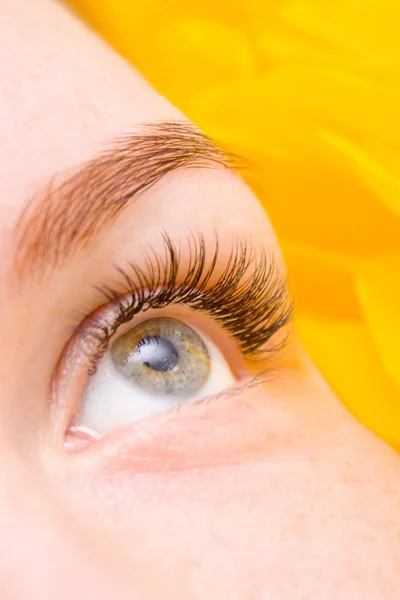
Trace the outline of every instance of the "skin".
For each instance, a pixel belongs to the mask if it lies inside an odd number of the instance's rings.
[[[87,314],[100,304],[92,286],[110,281],[113,265],[131,260],[145,244],[159,245],[161,227],[180,240],[182,232],[195,225],[208,235],[217,227],[227,253],[230,234],[237,231],[280,255],[270,223],[253,194],[237,176],[223,169],[176,171],[149,191],[122,216],[89,252],[81,253],[46,280],[19,287],[13,272],[14,226],[26,202],[55,174],[61,178],[95,155],[121,133],[153,120],[183,119],[180,113],[152,89],[136,72],[59,5],[48,0],[1,0],[0,77],[1,194],[0,199],[0,382],[0,596],[2,600],[107,599],[177,599],[362,600],[397,599],[400,586],[400,458],[349,415],[334,396],[295,338],[277,360],[270,378],[237,394],[122,426],[82,451],[67,452],[63,443],[69,408],[49,403],[50,383],[59,377],[56,366],[71,335],[70,323],[77,311]],[[71,363],[69,377],[64,377],[60,397],[77,403]]]

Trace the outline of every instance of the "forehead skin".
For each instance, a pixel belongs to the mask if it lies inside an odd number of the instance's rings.
[[[9,232],[23,204],[35,190],[56,173],[65,171],[92,157],[104,146],[104,142],[138,124],[151,120],[182,119],[183,115],[166,100],[153,92],[140,75],[133,71],[122,59],[111,53],[101,41],[82,27],[76,19],[54,2],[44,0],[34,3],[21,0],[1,1],[3,31],[0,40],[2,88],[0,98],[1,130],[1,142],[6,151],[2,153],[1,164],[2,173],[1,196],[3,235]]]
[[[57,440],[49,434],[48,392],[51,378],[68,337],[67,308],[90,305],[91,299],[83,297],[95,263],[98,278],[108,280],[110,256],[117,262],[135,255],[139,245],[156,240],[162,220],[176,236],[190,225],[247,233],[278,252],[271,226],[250,190],[229,172],[178,172],[147,195],[97,247],[94,254],[61,270],[48,283],[22,291],[12,281],[14,226],[25,203],[55,176],[63,179],[85,161],[91,159],[117,136],[149,121],[182,119],[183,115],[55,1],[0,0],[0,141],[0,308],[0,597],[4,600],[105,599],[260,600],[398,600],[400,555],[399,458],[349,416],[302,352],[297,372],[287,373],[277,385],[260,385],[239,395],[233,405],[205,403],[195,413],[183,412],[179,420],[166,416],[150,425],[140,424],[138,437],[127,432],[100,452],[94,450],[83,458],[66,459]],[[175,468],[161,472],[155,467],[166,454]]]
[[[7,32],[0,39],[2,90],[0,97],[1,130],[0,135],[2,147],[8,149],[1,156],[1,174],[0,226],[2,247],[7,248],[0,258],[0,272],[5,272],[9,266],[11,235],[19,214],[28,200],[40,192],[52,178],[62,179],[74,171],[79,164],[92,158],[108,147],[112,140],[129,132],[133,132],[144,123],[185,119],[184,115],[153,90],[139,74],[120,57],[111,52],[101,40],[82,26],[74,16],[55,2],[41,0],[39,5],[20,0],[2,0],[7,17]],[[214,210],[216,220],[219,212],[225,221],[236,214],[219,201]],[[257,228],[261,211],[248,192],[248,208],[255,207],[253,227]],[[229,208],[234,208],[236,195],[242,203],[242,189],[231,187]],[[261,219],[272,241],[274,237],[266,219]],[[16,39],[25,40],[20,44],[15,44]],[[248,222],[253,219],[250,211]]]

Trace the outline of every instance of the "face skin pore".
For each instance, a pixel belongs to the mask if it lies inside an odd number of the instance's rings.
[[[218,396],[119,425],[97,439],[71,435],[68,428],[82,401],[89,374],[82,366],[87,357],[75,339],[77,328],[107,303],[98,287],[122,286],[120,270],[135,262],[145,270],[144,252],[149,249],[165,257],[165,234],[181,251],[180,278],[189,261],[188,235],[198,232],[211,252],[218,234],[218,263],[210,281],[221,276],[236,238],[250,242],[256,254],[269,256],[284,281],[285,271],[272,227],[257,199],[232,167],[232,163],[174,107],[62,5],[50,0],[0,0],[1,15],[0,114],[1,157],[0,234],[0,532],[0,596],[2,600],[106,599],[267,600],[397,600],[400,588],[400,463],[397,455],[350,416],[323,380],[292,333],[287,344],[256,368],[231,394],[218,389]],[[163,306],[160,315],[179,319],[205,334],[238,369],[245,369],[236,343],[214,317],[177,306]],[[143,165],[131,161],[149,149],[149,135],[160,135]],[[144,173],[155,154],[164,167]],[[119,151],[120,162],[103,158]],[[133,325],[126,322],[116,336]]]

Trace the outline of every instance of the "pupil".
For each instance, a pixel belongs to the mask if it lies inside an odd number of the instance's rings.
[[[149,368],[156,371],[163,372],[171,370],[175,368],[178,362],[179,358],[178,354],[173,344],[166,339],[161,337],[154,337],[149,339],[143,339],[141,342],[138,350],[139,356],[144,365]]]

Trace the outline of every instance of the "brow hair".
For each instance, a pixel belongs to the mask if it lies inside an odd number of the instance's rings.
[[[238,157],[222,150],[214,141],[188,122],[158,122],[144,125],[139,129],[118,139],[112,146],[97,157],[87,162],[69,178],[58,185],[52,179],[38,200],[36,196],[28,202],[15,226],[16,249],[14,262],[17,273],[21,276],[27,275],[31,278],[42,275],[50,268],[57,268],[61,263],[80,249],[90,249],[96,242],[100,233],[106,228],[111,226],[122,211],[135,200],[169,173],[177,169],[194,167],[207,168],[219,166],[226,168],[237,167]]]

